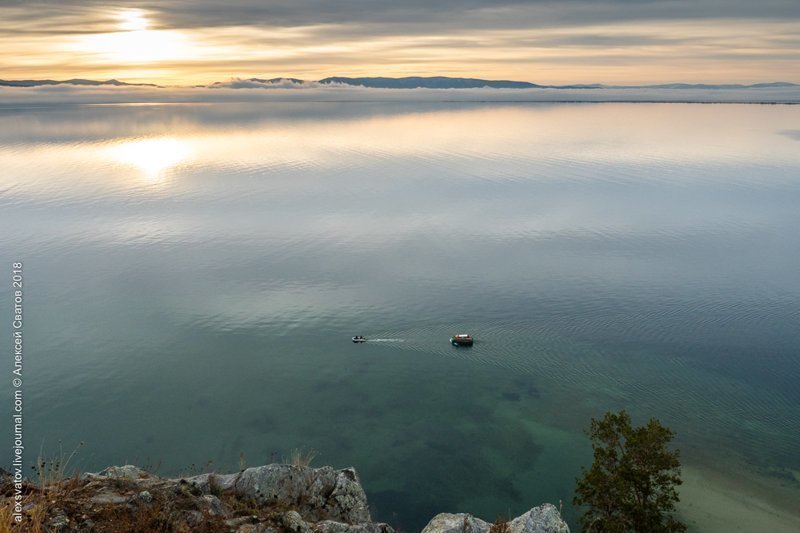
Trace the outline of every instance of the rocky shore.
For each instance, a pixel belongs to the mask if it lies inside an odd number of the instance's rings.
[[[366,496],[353,467],[340,470],[281,464],[248,468],[233,474],[208,473],[184,478],[162,478],[130,465],[107,469],[53,482],[43,488],[26,482],[22,486],[22,513],[24,521],[19,531],[36,530],[59,532],[143,532],[148,531],[266,533],[394,533],[392,526],[372,521]],[[423,529],[423,533],[569,533],[569,528],[552,504],[544,504],[508,522],[491,524],[467,514],[439,514]],[[15,488],[8,473],[0,471],[0,514],[7,525],[12,522]]]

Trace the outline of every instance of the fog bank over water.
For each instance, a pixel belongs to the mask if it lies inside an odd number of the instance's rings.
[[[497,89],[491,88],[469,89],[384,89],[337,85],[309,84],[271,88],[246,88],[103,86],[95,87],[64,85],[29,87],[0,87],[0,106],[20,105],[141,103],[267,102],[272,101],[340,101],[411,102],[419,101],[444,102],[672,102],[696,103],[800,103],[800,86],[732,89],[658,89],[654,88],[536,89]]]

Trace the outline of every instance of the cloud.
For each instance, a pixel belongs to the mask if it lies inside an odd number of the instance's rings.
[[[780,132],[780,134],[792,139],[800,141],[800,130],[784,130]]]
[[[344,25],[379,24],[375,31],[385,32],[388,26],[403,27],[403,33],[413,32],[415,27],[430,25],[465,28],[481,28],[542,27],[636,21],[728,19],[800,19],[796,0],[659,0],[533,0],[440,0],[434,3],[427,0],[337,0],[273,0],[266,2],[247,0],[229,0],[225,2],[214,0],[151,0],[136,2],[129,6],[155,13],[164,24],[172,28],[191,28],[221,26],[267,26],[292,27],[327,24]],[[101,0],[29,0],[12,3],[24,14],[16,15],[21,19],[42,21],[48,17],[108,10],[108,3]]]
[[[328,87],[331,84],[321,84],[315,81],[309,81],[287,78],[279,78],[267,80],[259,79],[251,79],[233,78],[228,81],[222,82],[216,82],[206,87],[213,89],[297,89],[304,90]]]
[[[581,89],[379,89],[344,85],[298,84],[289,82],[269,83],[252,83],[245,80],[232,80],[216,87],[176,87],[170,88],[105,86],[91,87],[65,85],[30,87],[0,87],[0,110],[4,106],[59,104],[175,103],[214,102],[418,102],[422,101],[439,102],[689,102],[800,103],[800,86],[753,89],[656,89],[634,88]],[[244,90],[236,86],[262,90]]]
[[[443,0],[433,3],[426,0],[272,0],[264,3],[253,0],[144,0],[113,7],[98,0],[29,0],[7,2],[0,9],[0,68],[6,78],[45,77],[112,77],[134,81],[206,83],[219,78],[293,76],[314,79],[336,75],[451,75],[524,80],[539,83],[605,83],[695,81],[753,82],[776,79],[772,72],[800,72],[797,36],[800,32],[800,14],[796,0],[602,0]],[[95,36],[119,34],[121,11],[138,8],[153,31],[184,40],[181,61],[171,61],[163,46],[123,46],[137,51],[124,56],[110,44],[122,39]]]

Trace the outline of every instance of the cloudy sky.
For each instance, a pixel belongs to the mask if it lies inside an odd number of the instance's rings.
[[[523,80],[546,84],[583,83],[739,82],[800,81],[800,0],[384,0],[165,0],[109,4],[106,0],[0,0],[0,79],[65,78],[117,79],[172,84],[205,83],[237,77],[296,77],[316,80],[330,75],[365,76],[441,75]]]

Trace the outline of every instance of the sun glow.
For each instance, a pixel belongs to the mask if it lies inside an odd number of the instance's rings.
[[[100,56],[104,59],[120,63],[150,63],[171,60],[189,59],[188,47],[185,38],[179,32],[164,30],[142,30],[136,31],[88,35],[81,39],[80,46],[83,50]]]
[[[143,11],[133,9],[135,10],[128,10],[122,11],[119,15],[120,20],[119,27],[121,30],[128,31],[143,31],[148,29],[149,24]]]
[[[145,12],[138,10],[125,10],[117,14],[119,31],[80,35],[70,48],[75,51],[92,56],[98,61],[116,64],[148,64],[168,61],[191,60],[193,54],[188,40],[184,34],[175,30],[159,30],[149,29],[152,25]]]
[[[142,177],[149,182],[160,182],[168,171],[180,165],[189,159],[192,154],[188,143],[172,137],[156,137],[154,138],[138,139],[121,143],[109,148],[107,154],[114,161],[137,168],[141,173]]]

